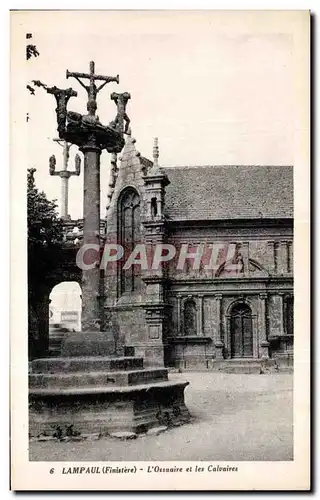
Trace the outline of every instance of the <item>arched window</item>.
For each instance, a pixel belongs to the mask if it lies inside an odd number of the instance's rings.
[[[189,336],[193,336],[197,335],[197,314],[195,301],[192,299],[187,299],[185,303],[184,304],[184,335]]]
[[[128,258],[136,244],[140,242],[141,238],[140,227],[140,197],[134,188],[127,188],[121,195],[118,202],[118,231],[119,241],[124,249],[124,253],[123,257],[119,263],[120,285],[120,290],[121,294],[127,292],[132,292],[140,289],[141,279],[141,266],[137,265],[133,265],[128,269],[123,269],[124,264]]]

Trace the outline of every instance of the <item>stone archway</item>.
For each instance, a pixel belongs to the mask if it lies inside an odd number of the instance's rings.
[[[82,293],[80,285],[77,281],[67,281],[63,281],[55,285],[51,291],[50,295],[49,320],[49,355],[60,355],[61,347],[61,343],[63,339],[68,332],[77,331],[81,330],[81,323]]]
[[[237,303],[232,308],[230,318],[231,353],[231,358],[244,358],[253,357],[253,321],[251,308],[247,304],[241,303]]]

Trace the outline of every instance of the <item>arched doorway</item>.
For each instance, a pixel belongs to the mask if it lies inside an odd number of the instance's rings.
[[[66,334],[73,331],[80,331],[81,327],[81,307],[82,303],[81,294],[81,289],[79,283],[71,281],[69,282],[61,282],[53,288],[50,294],[49,319],[49,355],[60,355],[61,343]]]
[[[252,357],[253,355],[253,338],[252,315],[251,309],[248,305],[241,303],[234,306],[231,312],[230,324],[231,340],[231,358]]]

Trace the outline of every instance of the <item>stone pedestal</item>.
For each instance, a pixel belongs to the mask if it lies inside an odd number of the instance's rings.
[[[218,341],[215,342],[216,355],[216,359],[219,360],[225,359],[224,358],[223,352],[224,348],[224,344],[223,342],[218,340]]]
[[[267,340],[260,342],[260,355],[261,359],[269,359],[269,350],[270,344]]]
[[[189,382],[168,380],[168,371],[164,368],[143,368],[143,359],[136,357],[65,357],[40,359],[32,362],[29,378],[29,437],[36,437],[40,435],[55,436],[80,435],[94,433],[105,435],[118,431],[141,433],[159,425],[174,426],[188,422],[190,416],[184,402],[184,390]]]
[[[98,332],[73,332],[68,334],[63,341],[61,347],[61,356],[65,357],[65,356],[69,357],[73,356],[77,357],[86,356],[105,356],[116,355],[116,349],[115,340],[112,332]]]

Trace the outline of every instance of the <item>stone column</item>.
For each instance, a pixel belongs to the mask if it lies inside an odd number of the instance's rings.
[[[84,155],[84,187],[83,210],[84,215],[83,220],[83,245],[97,245],[100,249],[100,161],[101,149],[94,144],[88,144],[80,148]],[[83,270],[82,277],[82,331],[99,331],[100,310],[99,306],[100,276],[100,268],[99,255],[96,250],[91,250],[92,257],[98,261],[94,269]]]
[[[241,246],[241,251],[243,259],[243,272],[245,276],[248,276],[249,274],[249,242],[243,242]]]
[[[177,294],[177,334],[180,335],[181,335],[181,294]]]
[[[270,296],[271,302],[270,301],[269,324],[269,336],[274,337],[283,336],[283,293],[277,293]]]
[[[222,339],[221,322],[221,312],[222,298],[222,294],[217,294],[215,295],[216,303],[216,311],[217,317],[216,330],[215,341],[216,355],[216,359],[219,360],[223,359],[223,355],[224,343]]]
[[[279,245],[279,262],[278,269],[279,267],[279,272],[282,276],[288,272],[288,254],[287,241],[281,241]]]
[[[279,266],[280,262],[279,259],[280,255],[279,249],[280,251],[280,243],[276,241],[275,243],[274,241],[274,270],[275,274],[278,274],[279,272]]]
[[[284,333],[284,297],[284,293],[281,292],[278,294],[279,298],[279,310],[280,314],[279,318],[280,326],[280,335],[283,335]]]
[[[60,173],[61,179],[61,218],[67,218],[68,216],[68,181],[69,179],[68,172],[64,171]]]
[[[274,241],[268,241],[267,244],[267,256],[269,272],[272,274],[274,274],[275,270],[275,258]]]
[[[201,337],[202,336],[204,335],[203,328],[203,295],[201,294],[199,294],[199,312],[198,329],[198,333]]]
[[[49,298],[49,290],[41,291],[38,296],[38,301],[36,305],[36,313],[38,321],[37,344],[35,347],[35,352],[36,356],[40,357],[44,357],[48,355],[49,343],[49,306],[51,301]]]
[[[293,271],[293,246],[292,241],[288,241],[287,244],[287,249],[288,255],[287,253],[288,261],[288,273],[292,273]]]
[[[269,359],[269,351],[270,343],[268,342],[267,333],[266,310],[267,306],[266,302],[268,297],[266,293],[260,293],[259,296],[259,333],[260,355],[262,359]]]

